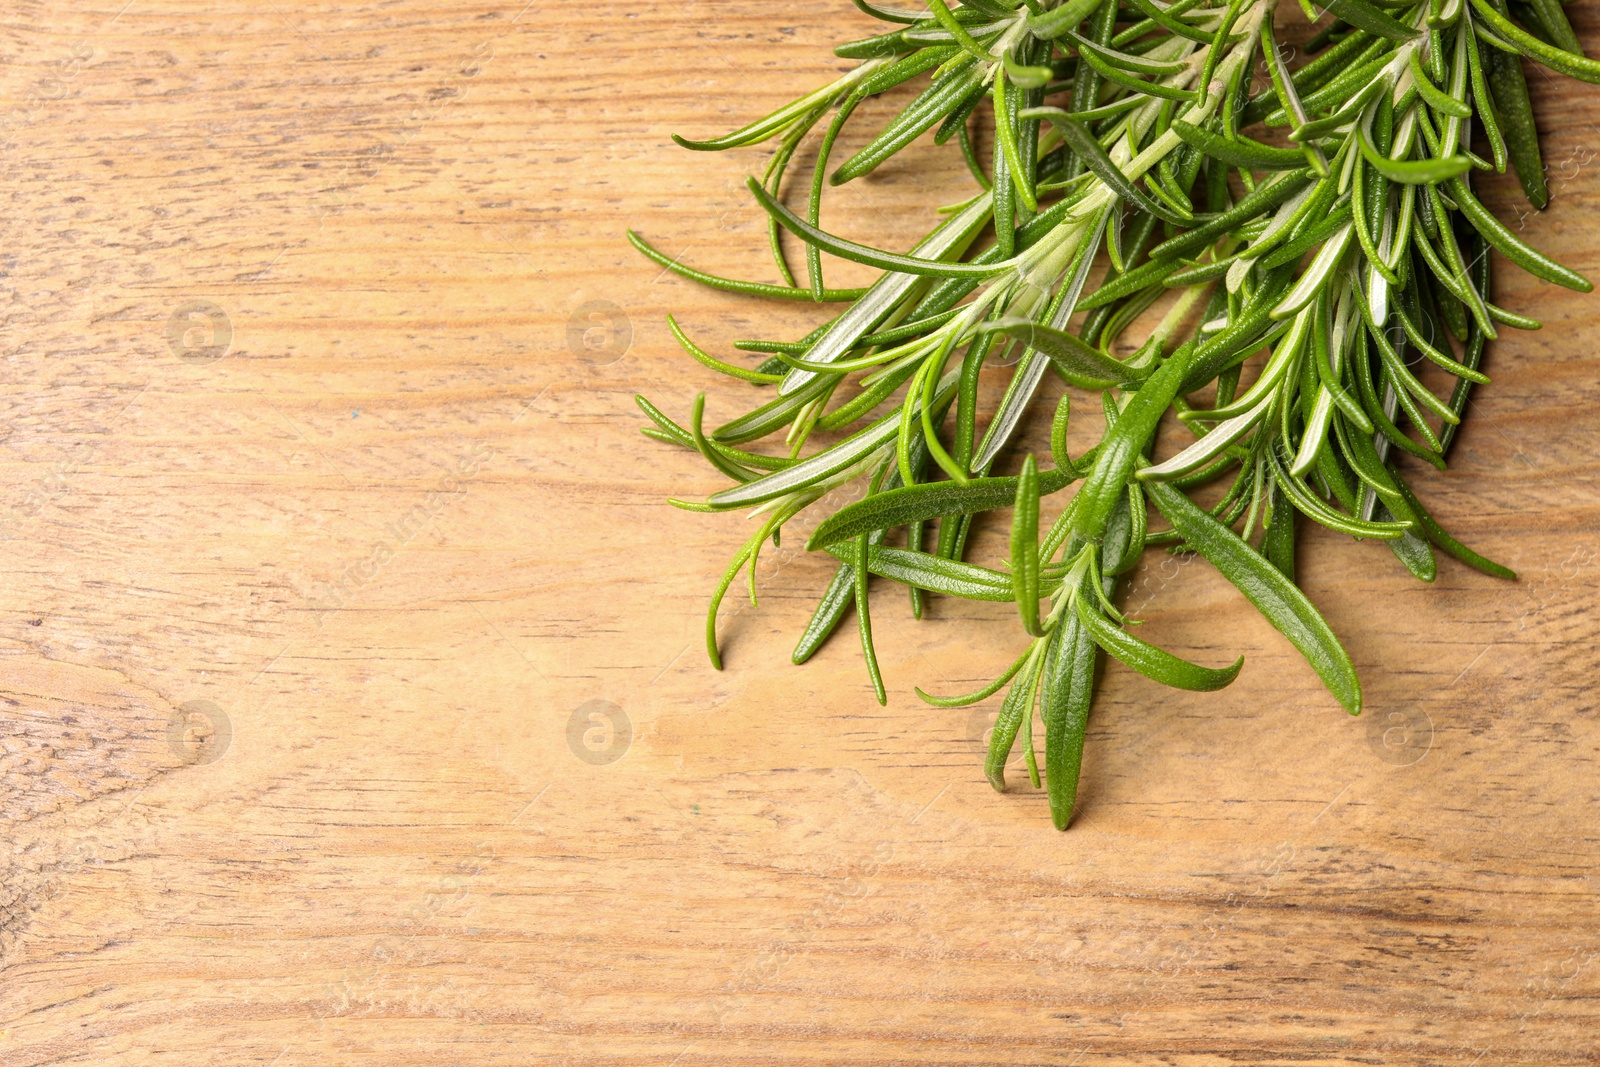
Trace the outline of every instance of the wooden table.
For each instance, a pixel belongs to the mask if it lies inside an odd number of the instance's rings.
[[[664,4],[318,3],[18,0],[3,27],[5,410],[0,452],[0,820],[0,1064],[1214,1064],[1575,1064],[1600,1060],[1595,589],[1600,562],[1598,299],[1501,271],[1498,299],[1547,323],[1498,345],[1449,473],[1418,478],[1429,505],[1463,538],[1522,573],[1511,585],[1446,562],[1432,588],[1409,579],[1383,549],[1314,531],[1301,539],[1303,577],[1364,674],[1368,713],[1345,717],[1288,645],[1210,571],[1153,553],[1124,596],[1150,639],[1209,663],[1247,654],[1238,684],[1219,694],[1180,695],[1113,667],[1094,712],[1078,824],[1058,835],[1037,790],[995,794],[980,773],[982,737],[994,709],[934,711],[910,687],[952,692],[986,681],[1019,647],[1010,610],[937,601],[919,624],[899,593],[880,593],[877,632],[892,699],[880,709],[848,638],[796,669],[786,657],[828,566],[792,548],[768,557],[759,609],[729,601],[722,625],[728,670],[712,672],[699,645],[705,597],[748,522],[677,512],[662,500],[719,486],[697,457],[639,437],[638,390],[681,416],[700,389],[721,418],[746,397],[677,352],[664,313],[720,353],[738,336],[800,336],[821,312],[718,295],[663,274],[626,246],[625,226],[703,268],[770,278],[761,217],[740,185],[764,151],[694,156],[667,136],[721,132],[777,105],[844,67],[827,49],[866,20],[841,0],[790,5],[704,0]],[[1595,277],[1600,91],[1532,73],[1556,201],[1520,221],[1506,181],[1484,183],[1490,202],[1537,244]],[[904,248],[961,176],[955,156],[927,145],[834,198],[831,228]],[[1572,5],[1581,36],[1597,40],[1593,6]]]

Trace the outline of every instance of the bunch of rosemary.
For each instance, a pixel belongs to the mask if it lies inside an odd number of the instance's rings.
[[[980,692],[927,702],[945,708],[985,700],[1007,687],[985,769],[997,789],[1020,731],[1035,786],[1034,717],[1043,720],[1047,792],[1057,828],[1070,822],[1099,651],[1166,685],[1205,691],[1229,685],[1243,660],[1218,670],[1189,663],[1131,635],[1114,601],[1116,583],[1152,544],[1205,556],[1300,650],[1345,709],[1359,712],[1362,693],[1348,654],[1294,581],[1294,525],[1303,518],[1359,538],[1381,539],[1417,578],[1434,578],[1436,549],[1494,576],[1514,576],[1457,542],[1434,521],[1392,461],[1398,449],[1441,469],[1489,341],[1502,326],[1533,330],[1539,323],[1490,303],[1489,248],[1542,279],[1587,292],[1589,282],[1519,241],[1472,193],[1472,170],[1513,168],[1536,208],[1549,201],[1520,57],[1599,83],[1600,64],[1586,58],[1557,0],[1332,0],[1308,46],[1312,59],[1290,71],[1273,36],[1274,0],[934,0],[923,12],[855,3],[889,29],[835,50],[862,62],[842,78],[721,139],[678,143],[703,152],[776,140],[776,152],[751,193],[770,217],[771,245],[783,285],[729,280],[681,266],[630,233],[641,253],[684,276],[727,291],[847,305],[834,319],[796,342],[742,341],[736,347],[770,357],[752,369],[703,352],[668,318],[683,349],[710,369],[765,388],[765,402],[708,433],[698,398],[686,427],[640,397],[651,437],[696,449],[734,484],[687,510],[752,509],[761,521],[722,576],[707,616],[707,649],[717,667],[717,607],[742,567],[753,577],[759,551],[790,519],[845,481],[869,477],[868,495],[824,518],[808,542],[841,562],[792,658],[805,661],[853,607],[868,671],[883,702],[868,609],[869,574],[908,585],[918,615],[925,593],[1014,603],[1030,641],[1007,671]],[[928,130],[938,144],[957,140],[978,189],[905,254],[866,247],[818,228],[823,190],[868,175]],[[1025,456],[1018,476],[991,475],[1049,371],[1100,398],[1106,430],[1093,449],[1067,454],[1068,396],[1054,410],[1048,462]],[[923,88],[861,149],[834,168],[831,149],[861,101],[917,79]],[[1009,567],[983,567],[964,558],[975,515],[1012,507]],[[783,206],[779,190],[800,145],[821,127],[803,214]],[[823,279],[823,252],[882,270],[870,288],[830,290]],[[1009,387],[986,422],[977,409],[981,368],[1015,358]],[[1158,462],[1149,455],[1158,424],[1170,410],[1194,442]],[[1117,358],[1113,343],[1142,316],[1159,317],[1131,358]],[[973,146],[974,113],[988,107],[995,149],[987,168]],[[1426,358],[1455,378],[1448,397],[1437,396],[1413,371]],[[1040,531],[1040,499],[1078,483],[1059,520]],[[780,228],[804,242],[806,283],[801,285],[784,257]],[[1191,501],[1191,490],[1226,478],[1226,491],[1208,508]],[[856,429],[837,443],[805,453],[812,432]],[[1286,127],[1285,148],[1244,130]],[[1265,349],[1265,363],[1242,388],[1241,367]],[[744,447],[782,432],[784,447],[762,452]],[[1100,251],[1109,264],[1097,287],[1085,286]],[[1147,525],[1151,504],[1167,525]]]

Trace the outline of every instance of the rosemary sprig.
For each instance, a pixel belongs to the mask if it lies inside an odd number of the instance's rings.
[[[937,707],[961,706],[1007,691],[985,768],[998,789],[1019,732],[1036,782],[1031,721],[1044,721],[1046,783],[1055,826],[1070,822],[1099,651],[1169,686],[1215,690],[1241,669],[1190,664],[1133,636],[1115,604],[1116,582],[1151,544],[1199,553],[1223,574],[1301,651],[1343,707],[1358,714],[1362,691],[1349,655],[1295,583],[1294,526],[1303,519],[1386,545],[1414,576],[1432,581],[1436,549],[1497,578],[1515,575],[1455,541],[1432,518],[1391,459],[1397,448],[1441,468],[1498,327],[1537,328],[1539,323],[1491,303],[1489,249],[1546,281],[1587,292],[1590,282],[1523,243],[1473,195],[1472,171],[1513,166],[1535,208],[1549,202],[1520,60],[1600,84],[1556,0],[1508,11],[1503,0],[1334,0],[1314,58],[1290,71],[1273,37],[1274,0],[929,0],[926,12],[855,4],[890,28],[836,50],[862,63],[840,79],[723,138],[679,143],[701,151],[776,141],[771,166],[749,190],[768,215],[781,284],[716,279],[670,260],[630,234],[642,252],[689,279],[754,295],[849,303],[832,321],[797,342],[740,342],[773,358],[751,368],[703,352],[674,321],[671,329],[690,356],[720,373],[773,390],[749,412],[706,433],[698,400],[688,430],[640,398],[654,438],[697,449],[734,483],[691,510],[755,509],[762,522],[725,572],[707,616],[707,654],[720,667],[714,623],[721,597],[747,565],[786,522],[848,480],[868,478],[867,496],[822,518],[807,543],[841,561],[793,657],[805,661],[853,607],[875,693],[887,699],[870,637],[869,575],[907,585],[919,614],[923,594],[1015,602],[1028,644],[1002,678],[965,698],[923,697]],[[978,187],[907,253],[876,249],[828,232],[817,223],[825,189],[873,173],[926,131],[958,143]],[[1029,411],[1046,372],[1100,397],[1106,427],[1100,442],[1076,460],[1066,453],[1067,400],[1056,409],[1048,469],[1028,455],[1014,478],[991,473]],[[872,139],[830,173],[832,145],[863,99],[921,78],[926,84]],[[1010,559],[988,566],[965,559],[974,517],[1011,506]],[[823,140],[804,215],[783,206],[781,180],[799,144],[814,134]],[[979,438],[978,374],[1014,354],[1009,385]],[[883,271],[865,290],[827,289],[823,253]],[[1195,440],[1160,460],[1150,454],[1158,424],[1173,415]],[[969,127],[981,110],[995,122],[993,167],[985,174]],[[805,244],[808,284],[799,285],[782,254],[780,229]],[[1426,358],[1457,380],[1448,396],[1435,395],[1412,369]],[[1040,530],[1039,499],[1078,485],[1060,519]],[[1160,312],[1134,356],[1119,359],[1113,342]],[[801,458],[816,427],[856,432]],[[1195,487],[1231,478],[1209,510],[1189,499]],[[1111,266],[1097,289],[1084,284],[1102,248]],[[1243,363],[1265,350],[1263,369],[1241,389]],[[778,454],[738,447],[784,434]],[[1188,397],[1214,386],[1209,408]],[[1168,527],[1148,529],[1150,505]]]

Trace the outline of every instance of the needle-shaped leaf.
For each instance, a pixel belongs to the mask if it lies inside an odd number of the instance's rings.
[[[1492,128],[1491,143],[1500,170],[1508,157],[1530,203],[1540,211],[1549,204],[1550,196],[1530,98],[1520,56],[1491,49],[1477,67],[1488,67],[1475,85],[1475,92],[1487,89],[1480,106],[1486,133]],[[1479,55],[1479,50],[1474,43],[1472,55]]]
[[[747,178],[747,187],[762,207],[787,229],[809,243],[841,257],[889,271],[922,276],[987,278],[1008,270],[1009,264],[981,264],[948,262],[886,252],[828,234],[795,215],[771,196],[755,178]]]
[[[1060,132],[1066,143],[1090,171],[1106,185],[1114,194],[1138,208],[1176,225],[1182,225],[1192,221],[1153,200],[1137,188],[1111,159],[1094,135],[1081,123],[1062,112],[1058,114],[1050,113],[1045,115]]]
[[[835,82],[824,86],[782,107],[765,117],[740,129],[718,138],[707,140],[693,140],[673,134],[672,139],[682,147],[697,151],[719,151],[761,142],[786,131],[792,124],[806,116],[817,107],[847,93],[852,84],[872,70],[859,68]]]
[[[1081,770],[1083,747],[1095,682],[1097,646],[1074,613],[1068,613],[1052,632],[1041,682],[1040,709],[1046,732],[1046,785],[1053,823],[1057,830],[1066,830],[1073,816]]]
[[[1318,611],[1294,584],[1240,538],[1176,489],[1161,483],[1147,483],[1146,490],[1158,509],[1191,546],[1216,567],[1265,617],[1299,649],[1336,699],[1353,715],[1361,710],[1361,686],[1350,657]]]
[[[1387,14],[1378,7],[1363,0],[1328,0],[1326,7],[1346,23],[1368,33],[1398,41],[1407,41],[1417,37],[1417,32]]]
[[[890,413],[869,427],[824,451],[773,474],[714,494],[707,500],[710,504],[724,509],[756,504],[817,484],[846,471],[892,441],[898,432],[899,413]],[[937,402],[942,403],[948,400],[955,387],[955,376],[952,371],[941,383]]]
[[[1144,79],[1130,73],[1122,67],[1109,61],[1090,43],[1079,50],[1080,60],[1106,79],[1142,95],[1187,103],[1198,101],[1198,94],[1192,90],[1171,86],[1159,81]]]
[[[1094,468],[1089,473],[1074,502],[1074,530],[1087,542],[1099,542],[1104,534],[1106,521],[1122,496],[1135,464],[1153,435],[1161,417],[1176,395],[1190,364],[1194,352],[1181,349],[1134,393],[1102,442]]]
[[[1469,159],[1461,154],[1441,159],[1427,159],[1395,160],[1377,151],[1366,131],[1362,129],[1359,134],[1358,146],[1363,157],[1372,167],[1389,180],[1406,184],[1439,184],[1465,173],[1472,168]]]
[[[1026,65],[1014,61],[1008,53],[1001,58],[1007,78],[1011,84],[1023,89],[1034,88],[1042,88],[1054,78],[1054,69],[1048,66]]]
[[[942,481],[905,486],[874,495],[846,506],[822,521],[810,537],[807,548],[823,548],[854,537],[861,532],[895,527],[947,515],[971,514],[1014,505],[1020,483],[1019,477],[969,478],[965,485]],[[1047,496],[1059,491],[1077,477],[1076,470],[1057,470],[1041,472],[1038,477],[1038,495]]]
[[[1039,554],[1038,550],[1039,478],[1034,458],[1030,453],[1025,459],[1019,476],[1010,540],[1010,557],[1016,600],[1024,628],[1032,637],[1042,636],[1039,613]]]
[[[810,289],[753,282],[725,278],[689,267],[666,255],[650,245],[634,231],[629,230],[626,235],[634,247],[649,259],[673,273],[711,288],[748,295],[813,302],[815,297]],[[821,296],[822,302],[853,302],[863,297],[866,288],[824,290]]]
[[[1600,84],[1600,63],[1547,43],[1517,26],[1485,0],[1470,0],[1479,17],[1493,30],[1493,34],[1479,34],[1486,40],[1495,46],[1521,53],[1537,60],[1551,69],[1586,82]]]
[[[908,585],[949,596],[979,601],[1009,603],[1015,599],[1010,575],[961,561],[946,559],[930,553],[883,546],[869,546],[868,569],[871,573]],[[826,550],[837,558],[848,561],[854,558],[854,542],[830,544]]]
[[[781,381],[785,375],[762,373],[727,363],[703,351],[684,333],[672,315],[667,314],[667,323],[673,336],[684,350],[699,362],[725,375],[756,384],[768,384]]]
[[[1017,674],[1003,703],[990,737],[990,746],[984,772],[994,788],[1002,793],[1006,789],[1005,766],[1014,745],[1017,733],[1025,720],[1031,720],[1036,700],[1038,680],[1042,669],[1044,642],[1036,640],[1022,669]]]
[[[1093,11],[1101,6],[1104,0],[1067,0],[1059,6],[1028,17],[1028,30],[1035,37],[1042,40],[1051,40],[1059,37],[1082,22]]]
[[[1301,171],[1283,172],[1260,184],[1230,209],[1187,232],[1171,238],[1154,247],[1149,254],[1152,260],[1188,255],[1202,249],[1220,236],[1280,205],[1296,194],[1316,176],[1307,168]],[[1082,306],[1093,306],[1086,300]]]
[[[867,535],[862,535],[855,540],[855,551],[852,561],[854,581],[854,599],[863,654],[878,703],[884,706],[887,702],[886,691],[876,655],[871,626],[869,604],[869,574],[868,563],[870,547]]]
[[[1183,22],[1158,6],[1157,0],[1130,0],[1132,6],[1147,18],[1172,33],[1204,45],[1212,45],[1214,41],[1213,35]]]
[[[1469,118],[1472,114],[1472,108],[1461,100],[1456,99],[1434,84],[1427,72],[1423,69],[1418,52],[1412,51],[1408,66],[1414,83],[1423,99],[1431,107],[1442,114],[1459,118]]]
[[[1441,527],[1416,497],[1404,480],[1396,477],[1395,484],[1416,516],[1418,526],[1426,539],[1449,555],[1490,576],[1513,580],[1517,577],[1514,571],[1482,556],[1459,542]]]
[[[1121,362],[1106,355],[1071,333],[1025,319],[1008,318],[997,321],[993,327],[997,332],[1016,339],[1048,356],[1068,381],[1082,388],[1100,390],[1116,385],[1140,381],[1143,376]]]
[[[1201,667],[1141,640],[1113,625],[1101,615],[1097,604],[1093,603],[1093,593],[1078,595],[1075,604],[1076,615],[1095,643],[1114,658],[1143,675],[1168,686],[1191,691],[1212,691],[1226,687],[1234,681],[1243,665],[1242,655],[1228,668],[1216,669]]]
[[[791,661],[797,665],[807,662],[835,630],[854,602],[854,568],[850,563],[841,561],[791,655]],[[869,545],[876,546],[883,540],[883,531],[869,535]]]
[[[955,708],[969,706],[987,699],[1000,690],[1024,665],[1031,656],[1032,645],[1023,653],[1003,672],[994,681],[974,692],[958,697],[936,697],[925,692],[919,687],[914,690],[920,698],[932,706],[944,708]]]
[[[1450,195],[1462,212],[1484,238],[1520,267],[1540,278],[1579,292],[1591,292],[1594,285],[1581,275],[1552,260],[1528,246],[1514,235],[1480,203],[1460,177],[1449,181]]]
[[[1277,170],[1291,170],[1305,167],[1307,161],[1302,150],[1276,148],[1241,135],[1231,138],[1226,138],[1180,119],[1173,122],[1171,128],[1180,139],[1209,156],[1236,167]]]
[[[1196,471],[1215,458],[1250,431],[1267,413],[1269,405],[1263,403],[1224,421],[1191,445],[1162,463],[1138,470],[1137,476],[1141,481],[1154,480],[1168,481]]]
[[[933,127],[964,101],[972,90],[984,82],[984,65],[973,59],[965,59],[963,67],[956,73],[932,84],[910,104],[875,138],[834,171],[829,180],[832,185],[837,186],[868,174],[908,145],[924,132]]]

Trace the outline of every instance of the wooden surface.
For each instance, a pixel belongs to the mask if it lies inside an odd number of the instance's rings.
[[[719,418],[749,398],[676,352],[665,311],[718,352],[739,336],[800,336],[819,311],[720,296],[663,275],[624,244],[626,225],[704,268],[771,278],[760,219],[739,184],[765,153],[692,156],[667,135],[721,132],[814,85],[840,66],[827,47],[866,20],[841,0],[803,3],[284,3],[32,0],[9,5],[0,26],[5,383],[0,451],[0,1064],[1290,1064],[1576,1064],[1600,1060],[1595,589],[1600,570],[1598,297],[1581,297],[1502,270],[1498,300],[1548,324],[1498,345],[1449,472],[1417,481],[1440,518],[1523,579],[1500,584],[1447,561],[1432,588],[1409,579],[1382,548],[1314,532],[1301,538],[1302,575],[1364,674],[1369,712],[1343,716],[1295,653],[1207,568],[1153,556],[1123,596],[1151,639],[1210,664],[1246,653],[1244,674],[1222,694],[1179,694],[1112,668],[1094,712],[1077,825],[1058,835],[1033,789],[995,795],[979,769],[989,709],[933,711],[910,688],[952,691],[986,680],[1019,646],[1009,611],[937,602],[922,623],[886,588],[875,616],[892,700],[880,709],[848,639],[797,669],[786,658],[827,567],[790,548],[764,566],[762,604],[725,610],[726,672],[710,671],[698,643],[706,594],[748,522],[674,512],[661,499],[718,485],[695,457],[641,439],[635,391],[681,415],[700,389]],[[1504,181],[1485,195],[1536,243],[1595,277],[1600,91],[1533,74],[1555,204],[1519,223]],[[906,247],[960,178],[953,155],[920,145],[902,162],[839,192],[826,218],[835,230]],[[1581,36],[1600,41],[1592,6],[1572,5]]]

